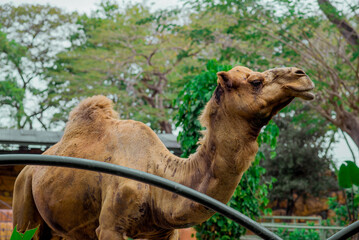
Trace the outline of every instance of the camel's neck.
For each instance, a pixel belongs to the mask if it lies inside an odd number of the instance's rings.
[[[172,159],[167,162],[169,168],[177,170],[171,171],[165,177],[185,185],[225,203],[229,201],[241,178],[243,173],[250,165],[253,160],[258,149],[256,137],[247,122],[239,121],[236,118],[234,122],[229,118],[220,118],[224,113],[210,116],[206,132],[201,144],[196,153],[192,155],[187,159]],[[182,222],[178,219],[186,219],[186,223],[197,223],[205,220],[211,216],[212,212],[208,211],[199,204],[194,204],[192,201],[172,196],[172,205],[174,209],[170,215],[177,220],[173,222]]]
[[[213,116],[209,123],[208,129],[197,152],[190,157],[189,171],[199,180],[195,183],[191,183],[197,190],[206,194],[223,202],[228,202],[239,182],[242,175],[248,168],[253,160],[258,149],[256,138],[252,133],[251,129],[247,122],[239,121],[233,121],[227,118],[223,119],[219,119]]]

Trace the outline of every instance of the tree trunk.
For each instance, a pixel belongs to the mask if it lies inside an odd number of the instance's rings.
[[[287,199],[286,215],[289,216],[291,216],[293,213],[295,205],[295,201],[296,201],[294,198],[294,192],[292,189],[290,192],[290,198]]]
[[[167,121],[162,121],[160,122],[161,132],[164,132],[170,134],[172,133],[172,128],[171,124]]]
[[[342,120],[343,126],[341,127],[340,128],[348,134],[352,139],[356,145],[359,150],[359,117],[354,116],[354,115],[347,112],[345,112],[345,115],[343,119]]]
[[[288,199],[287,202],[286,214],[287,216],[291,216],[293,213],[294,205],[294,201],[292,199]]]

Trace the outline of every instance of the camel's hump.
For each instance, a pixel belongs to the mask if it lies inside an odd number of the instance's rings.
[[[72,110],[69,116],[69,120],[75,121],[78,120],[94,120],[94,118],[114,118],[118,119],[118,115],[113,109],[113,101],[106,97],[101,95],[97,95],[97,96],[90,97],[83,100]]]

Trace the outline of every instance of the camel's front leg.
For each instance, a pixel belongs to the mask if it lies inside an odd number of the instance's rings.
[[[100,214],[99,221],[99,226],[96,230],[96,234],[99,240],[122,240],[127,239],[123,236],[125,236],[125,231],[121,228],[117,226],[116,228],[116,224],[118,220],[119,219],[114,219],[116,218],[113,211],[110,211],[111,208],[103,208]]]
[[[141,212],[140,206],[142,202],[138,200],[139,198],[137,194],[138,190],[137,189],[138,183],[133,181],[125,181],[127,182],[122,182],[121,187],[108,187],[106,194],[104,198],[99,218],[99,226],[96,231],[99,240],[118,240],[127,239],[126,235],[127,231],[130,231],[137,227],[137,222],[141,219],[143,212]]]
[[[114,212],[110,210],[112,208],[108,207],[107,207],[102,209],[99,220],[99,226],[96,230],[96,234],[99,240],[122,240],[127,239],[124,237],[125,233],[124,229],[119,227],[118,225],[116,228],[116,224],[119,219],[116,218]]]

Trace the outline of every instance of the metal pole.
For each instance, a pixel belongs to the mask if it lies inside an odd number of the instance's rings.
[[[330,240],[344,240],[350,237],[359,232],[359,221],[356,221],[333,235],[329,238],[327,239]]]
[[[115,175],[128,178],[156,186],[167,190],[197,202],[229,218],[248,229],[257,235],[267,240],[281,240],[281,238],[256,222],[244,215],[222,203],[208,196],[183,185],[171,181],[148,173],[114,164],[103,162],[85,159],[69,157],[46,155],[22,154],[9,154],[5,155],[0,155],[0,165],[40,165],[64,167],[83,169]]]

